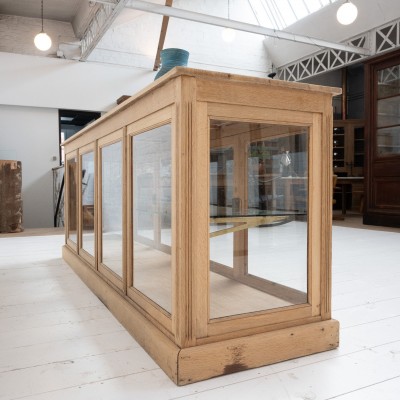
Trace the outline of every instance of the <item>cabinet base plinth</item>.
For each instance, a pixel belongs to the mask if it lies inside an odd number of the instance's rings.
[[[335,320],[328,320],[232,339],[181,349],[118,292],[113,288],[94,270],[68,247],[63,246],[63,258],[84,282],[109,309],[113,314],[172,380],[179,385],[184,385],[222,375],[245,370],[333,349],[339,345],[339,323]]]

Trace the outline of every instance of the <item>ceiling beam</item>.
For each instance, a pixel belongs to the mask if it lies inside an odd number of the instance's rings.
[[[125,6],[129,8],[170,17],[173,17],[211,25],[230,28],[241,31],[297,42],[316,46],[322,48],[329,48],[367,56],[371,54],[370,50],[350,45],[331,42],[315,38],[289,33],[260,26],[213,16],[175,8],[147,2],[140,0],[127,0]],[[106,0],[100,0],[101,3],[109,2]]]
[[[108,1],[94,1],[102,4],[101,6],[97,11],[92,19],[81,40],[81,52],[80,61],[86,61],[91,53],[97,45],[120,12],[123,10],[128,0],[113,0]]]
[[[163,50],[167,30],[169,21],[169,17],[164,15],[163,17],[160,35],[157,50],[153,71],[157,71],[160,66],[160,60],[161,62],[160,55],[162,48]],[[166,6],[171,7],[173,2],[173,0],[166,0],[165,5]]]

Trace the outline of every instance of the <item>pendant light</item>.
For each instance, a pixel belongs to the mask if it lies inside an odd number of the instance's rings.
[[[222,32],[222,37],[225,42],[229,43],[233,41],[236,35],[236,31],[230,28],[224,28]],[[230,20],[230,0],[228,0],[228,20]]]
[[[358,13],[357,7],[350,1],[348,0],[345,3],[340,6],[337,12],[337,21],[343,25],[348,25],[354,22],[357,17]]]
[[[38,50],[45,51],[49,50],[52,44],[51,38],[44,32],[43,25],[43,19],[44,21],[43,14],[43,0],[41,0],[41,16],[42,28],[41,32],[36,35],[34,39],[34,43]]]

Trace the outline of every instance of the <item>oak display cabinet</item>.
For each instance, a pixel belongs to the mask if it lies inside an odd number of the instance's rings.
[[[212,377],[337,348],[339,323],[331,318],[332,108],[332,96],[339,93],[339,89],[219,73],[178,67],[111,111],[64,143],[66,155],[66,241],[62,256],[176,384],[183,385]]]

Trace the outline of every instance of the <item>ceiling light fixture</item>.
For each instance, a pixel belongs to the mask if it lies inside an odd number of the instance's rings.
[[[235,39],[236,33],[232,28],[224,28],[222,32],[222,37],[225,42],[230,43]],[[230,20],[230,0],[228,0],[228,20]]]
[[[337,12],[337,21],[343,25],[348,25],[354,22],[357,17],[358,13],[357,7],[350,1],[346,0],[346,2],[340,6]]]
[[[52,41],[50,37],[44,32],[43,25],[43,19],[44,21],[43,14],[43,0],[41,0],[41,16],[42,28],[41,32],[36,35],[34,39],[34,43],[37,48],[38,49],[42,51],[47,51],[51,46],[52,45]]]

